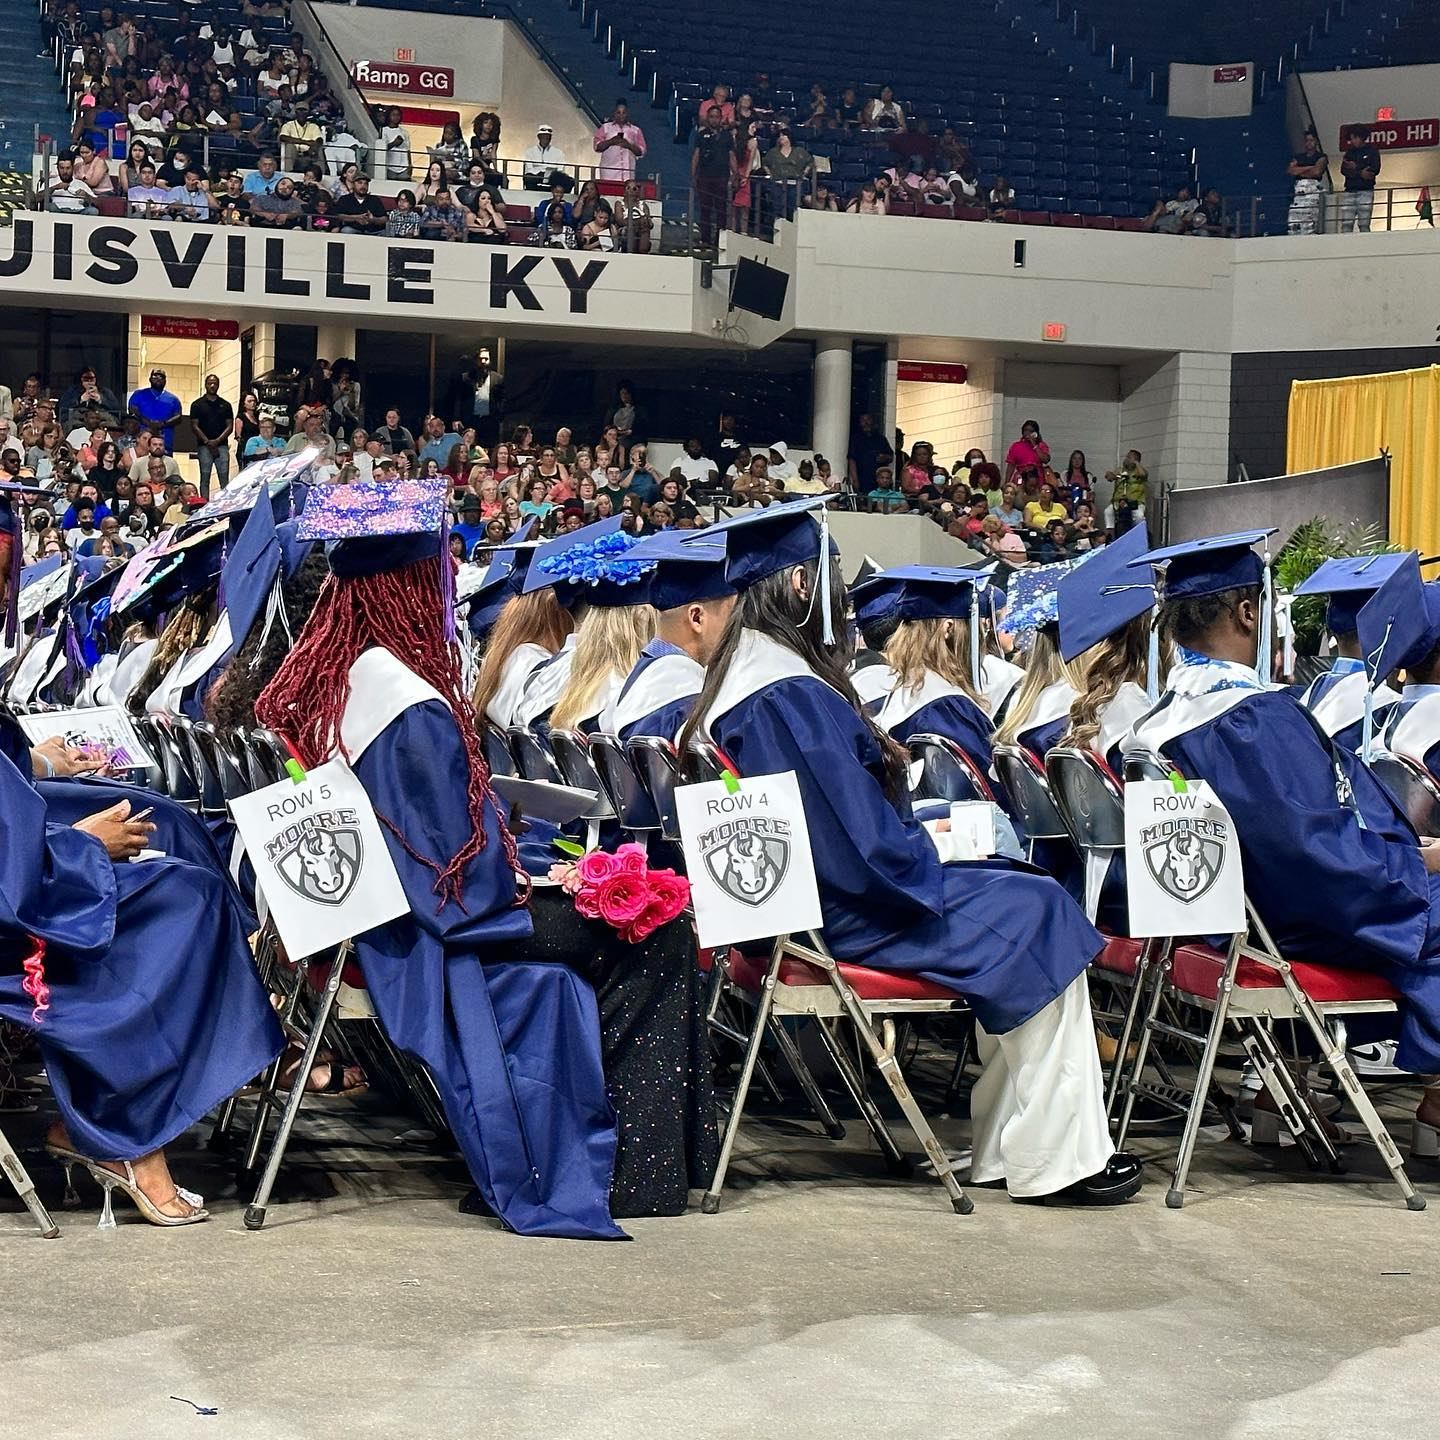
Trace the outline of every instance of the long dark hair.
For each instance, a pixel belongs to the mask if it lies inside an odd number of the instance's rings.
[[[884,787],[893,801],[906,791],[907,759],[904,749],[877,727],[863,709],[849,678],[848,668],[852,653],[845,617],[847,604],[846,591],[838,557],[830,560],[830,602],[832,631],[840,640],[830,647],[823,643],[823,618],[812,598],[816,592],[819,558],[798,567],[787,567],[759,581],[741,594],[707,669],[705,682],[678,741],[682,754],[699,730],[727,675],[743,630],[756,630],[792,650],[819,678],[838,692],[855,711],[876,741],[884,766]],[[803,585],[798,592],[791,579],[796,568],[803,570]]]

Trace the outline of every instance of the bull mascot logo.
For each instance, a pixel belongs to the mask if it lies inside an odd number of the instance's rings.
[[[1154,879],[1171,897],[1184,903],[1193,902],[1209,891],[1219,874],[1225,859],[1225,827],[1217,822],[1180,818],[1147,828],[1141,836],[1148,867]]]
[[[706,865],[713,879],[728,896],[747,905],[758,906],[766,902],[779,889],[788,868],[791,849],[788,823],[761,817],[746,817],[724,823],[700,837],[700,844]]]
[[[343,903],[353,891],[361,869],[362,847],[358,830],[349,826],[331,826],[325,823],[337,817],[323,813],[307,819],[299,836],[275,857],[276,868],[287,885],[305,900],[335,907]]]

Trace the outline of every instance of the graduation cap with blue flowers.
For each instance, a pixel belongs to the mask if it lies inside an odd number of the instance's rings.
[[[552,585],[561,604],[569,608],[583,603],[607,607],[620,607],[649,603],[649,579],[655,568],[653,562],[637,561],[630,554],[640,541],[621,528],[621,517],[614,516],[541,543],[532,554],[521,592],[527,594]]]
[[[727,549],[723,539],[714,539],[708,529],[700,531],[665,530],[643,540],[631,553],[632,558],[644,562],[653,562],[656,567],[650,579],[650,603],[659,611],[671,610],[693,602],[724,598],[737,592],[726,575]]]
[[[1008,606],[996,625],[997,632],[1013,635],[1017,649],[1027,653],[1033,646],[1036,634],[1043,626],[1057,624],[1059,617],[1059,585],[1064,577],[1081,565],[1092,563],[1091,556],[1099,552],[1092,552],[1078,559],[1039,566],[1026,567],[1011,574],[1008,581]]]
[[[1326,560],[1295,589],[1296,596],[1323,595],[1328,597],[1326,628],[1335,636],[1357,634],[1359,613],[1368,600],[1403,566],[1407,558],[1405,553],[1382,552],[1369,555],[1337,557]]]

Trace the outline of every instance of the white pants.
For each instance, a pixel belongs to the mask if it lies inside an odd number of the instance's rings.
[[[1011,1196],[1047,1196],[1103,1169],[1114,1152],[1105,1113],[1103,1083],[1085,974],[1081,974],[1062,994],[1027,1021],[1004,1035],[992,1036],[976,1023],[976,1050],[983,1070],[971,1094],[972,1134],[971,1182],[978,1184],[1004,1179]]]

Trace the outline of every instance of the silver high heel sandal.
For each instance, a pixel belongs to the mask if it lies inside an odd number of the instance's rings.
[[[61,1204],[64,1209],[78,1209],[82,1203],[80,1196],[73,1183],[73,1173],[76,1166],[86,1169],[90,1163],[87,1158],[72,1150],[47,1142],[44,1148],[46,1153],[62,1167],[64,1175],[64,1190]]]
[[[85,1165],[93,1179],[102,1186],[104,1193],[103,1207],[97,1229],[108,1230],[117,1228],[113,1210],[113,1191],[117,1186],[133,1201],[143,1217],[153,1225],[170,1228],[203,1222],[209,1218],[208,1211],[194,1203],[201,1198],[176,1186],[173,1198],[178,1198],[192,1208],[192,1213],[184,1216],[171,1216],[160,1210],[138,1185],[131,1162],[123,1161],[123,1174],[86,1160]]]

